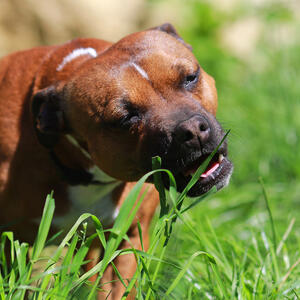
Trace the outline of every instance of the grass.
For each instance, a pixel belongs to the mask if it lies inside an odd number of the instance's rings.
[[[193,234],[185,224],[177,224],[167,252],[165,257],[170,261],[184,266],[192,254],[199,250],[205,251],[214,257],[217,265],[211,266],[205,261],[195,260],[181,282],[174,291],[172,299],[186,299],[190,294],[190,299],[296,299],[300,289],[299,244],[300,240],[297,228],[297,212],[290,212],[285,215],[286,208],[282,212],[281,219],[273,216],[272,211],[278,211],[273,202],[274,198],[268,195],[275,193],[267,188],[266,199],[262,187],[259,183],[254,187],[250,186],[245,194],[252,193],[257,188],[256,201],[249,201],[247,195],[238,196],[238,189],[233,199],[233,191],[226,191],[213,195],[192,210],[184,222],[194,229]],[[168,287],[165,278],[171,280],[176,276],[173,269],[167,266],[161,274],[159,291],[163,294]],[[231,202],[222,203],[228,195]]]
[[[143,176],[125,200],[107,241],[100,220],[90,214],[83,214],[66,235],[51,257],[42,257],[42,251],[46,245],[46,240],[55,208],[53,196],[48,195],[36,240],[29,261],[27,257],[29,248],[28,244],[14,240],[11,232],[2,232],[0,248],[1,265],[0,282],[0,299],[24,299],[28,296],[32,299],[78,299],[84,296],[88,299],[94,299],[103,273],[116,256],[131,253],[135,255],[138,267],[134,277],[129,281],[119,276],[126,288],[124,300],[134,286],[139,299],[298,299],[300,283],[299,250],[295,252],[295,246],[299,247],[299,237],[295,231],[295,217],[289,219],[283,232],[277,232],[276,220],[273,216],[267,189],[261,178],[258,193],[261,197],[262,212],[266,215],[261,224],[238,223],[245,228],[235,235],[233,225],[226,235],[219,235],[220,228],[224,232],[223,225],[238,216],[243,216],[235,201],[231,202],[231,210],[227,212],[229,218],[217,222],[204,212],[202,222],[194,223],[192,215],[186,213],[199,209],[203,210],[203,205],[215,205],[219,200],[213,190],[207,194],[196,199],[187,199],[186,194],[206,167],[210,158],[199,168],[184,191],[178,195],[176,191],[176,183],[173,176],[169,171],[160,169],[160,158],[154,158],[153,165],[156,170]],[[155,221],[149,250],[126,249],[121,251],[117,248],[123,239],[127,239],[126,233],[144,196],[140,194],[141,186],[152,173],[155,177],[155,184],[160,194],[161,210]],[[85,256],[94,238],[99,239],[105,249],[103,258],[92,270],[83,274],[80,268],[86,263]],[[166,193],[160,179],[160,172],[167,172],[170,179],[170,190]],[[87,218],[91,218],[96,232],[89,237],[85,236]],[[41,261],[45,262],[44,271],[34,275],[33,268]],[[96,283],[92,285],[87,279],[95,273],[99,273]],[[10,250],[10,259],[5,254],[4,247]],[[202,199],[215,198],[204,202],[197,206]],[[245,201],[244,205],[250,208],[254,205]],[[143,238],[140,230],[141,245]],[[62,249],[66,250],[62,257]],[[213,227],[212,222],[218,225]]]
[[[0,290],[0,298],[5,299],[24,299],[28,297],[35,299],[76,298],[80,287],[90,285],[88,278],[97,273],[98,277],[86,294],[87,299],[94,299],[98,289],[101,278],[108,265],[112,264],[120,280],[126,288],[123,298],[124,300],[134,286],[136,290],[138,299],[151,299],[158,296],[155,287],[155,282],[161,263],[168,263],[163,256],[171,235],[173,226],[178,218],[183,219],[182,215],[200,201],[203,196],[198,199],[194,199],[194,203],[186,207],[181,206],[189,190],[197,181],[216,152],[218,147],[198,169],[183,192],[179,194],[176,191],[176,182],[170,171],[159,169],[161,163],[160,158],[153,158],[153,165],[155,170],[143,176],[131,191],[125,200],[115,221],[113,227],[109,230],[110,234],[107,242],[104,235],[104,230],[99,219],[91,214],[83,214],[77,221],[64,238],[51,257],[43,258],[41,254],[46,242],[55,208],[53,196],[48,194],[36,239],[33,245],[32,252],[28,261],[29,244],[25,243],[20,244],[18,240],[13,240],[13,232],[4,232],[1,236],[0,253],[1,257]],[[152,241],[147,252],[132,248],[120,250],[118,248],[123,239],[129,240],[126,234],[146,193],[139,196],[142,186],[150,175],[155,176],[155,184],[160,194],[161,212],[154,229]],[[137,261],[137,270],[135,275],[128,284],[115,267],[113,260],[119,255],[129,254],[134,254]],[[102,260],[85,274],[80,274],[80,267],[86,263],[84,260],[90,245],[94,238],[99,239],[105,251]],[[187,267],[191,265],[195,257],[205,255],[211,263],[215,264],[214,257],[203,251],[196,251],[189,260],[187,265],[178,274],[165,293],[165,297],[172,293],[178,282],[184,275]],[[77,231],[81,223],[86,230],[86,223],[82,223],[88,218],[92,218],[96,233],[87,238],[84,230],[80,237]],[[170,187],[167,196],[158,172],[166,172],[170,179]],[[46,260],[46,265],[43,271],[33,277],[33,267],[41,260]],[[150,275],[149,269],[153,262],[157,261],[154,274]],[[62,251],[67,246],[67,251],[64,256],[58,266]],[[163,248],[158,256],[154,255],[157,248]],[[141,245],[143,245],[143,239],[140,228],[140,235]],[[10,251],[10,259],[6,253],[5,249]],[[220,144],[226,139],[227,133]],[[173,264],[175,268],[180,269],[177,265]],[[7,241],[10,245],[6,245]]]

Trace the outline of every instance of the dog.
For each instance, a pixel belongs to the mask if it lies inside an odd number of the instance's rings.
[[[107,227],[111,226],[118,213],[119,208],[135,181],[152,169],[151,158],[158,155],[162,160],[162,167],[171,170],[176,179],[178,190],[182,191],[197,168],[219,144],[225,133],[215,118],[217,107],[217,94],[214,81],[200,66],[192,52],[191,46],[184,42],[171,24],[164,24],[157,27],[129,35],[115,43],[97,39],[76,39],[62,45],[39,47],[11,54],[0,60],[0,220],[4,230],[13,230],[17,238],[33,243],[46,195],[53,189],[56,202],[56,211],[53,223],[53,231],[72,225],[83,211],[96,214]],[[201,177],[189,192],[189,197],[199,196],[215,186],[219,189],[227,185],[233,168],[227,154],[227,144],[224,142]],[[158,194],[151,182],[145,184],[149,189],[138,214],[147,248],[149,225],[159,201]],[[114,263],[124,278],[132,278],[136,266],[134,256],[122,255]],[[108,290],[112,289],[110,299],[120,299],[124,290],[118,280],[105,286]],[[128,233],[131,242],[136,248],[140,247],[137,225],[135,220]],[[92,249],[87,257],[91,260],[89,268],[95,264],[96,249]],[[109,270],[103,276],[107,282],[118,278]],[[168,182],[164,178],[164,184],[168,189]],[[124,242],[122,247],[128,247],[128,242]]]

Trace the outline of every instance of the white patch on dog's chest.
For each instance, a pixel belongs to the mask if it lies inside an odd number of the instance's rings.
[[[113,203],[112,194],[113,190],[122,183],[114,180],[103,172],[98,167],[94,167],[90,170],[94,175],[94,179],[103,182],[111,182],[101,185],[91,185],[85,186],[81,185],[69,187],[68,190],[70,205],[69,211],[65,214],[61,216],[55,216],[53,220],[53,224],[60,229],[70,228],[83,213],[90,213],[97,216],[103,225],[111,225],[118,214],[118,210],[117,203]]]

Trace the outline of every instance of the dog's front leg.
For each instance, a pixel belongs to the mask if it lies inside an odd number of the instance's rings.
[[[111,265],[110,265],[105,272],[103,277],[101,281],[103,285],[102,284],[102,289],[106,292],[100,292],[98,299],[106,299],[103,295],[107,296],[109,293],[108,299],[113,300],[120,300],[126,289],[115,273]],[[116,267],[120,273],[125,283],[128,284],[133,276],[135,272],[137,264],[136,265],[136,260],[133,254],[125,254],[117,257],[114,261]],[[125,241],[121,244],[121,249],[135,248],[141,250],[141,246],[138,231],[136,225],[134,229],[133,227],[128,234],[131,242]],[[148,241],[148,232],[144,231],[143,235]],[[126,298],[129,299],[134,299],[134,292]]]
[[[145,250],[148,250],[149,240],[149,236],[148,232],[151,220],[159,201],[158,194],[153,185],[145,184],[143,188],[142,193],[147,189],[147,193],[139,210],[136,217],[127,234],[129,238],[130,242],[124,240],[119,249],[127,249],[129,248],[142,249],[137,223],[137,219],[140,222],[142,230],[143,244]],[[101,281],[103,285],[102,288],[106,292],[100,292],[98,299],[106,299],[120,300],[125,291],[125,288],[113,270],[112,266],[109,266],[105,272]],[[117,257],[113,262],[124,280],[125,284],[129,283],[135,272],[136,268],[136,260],[133,254],[125,254]],[[134,184],[130,182],[124,189],[120,197],[119,204],[121,205]],[[129,299],[134,299],[134,292],[126,298]]]

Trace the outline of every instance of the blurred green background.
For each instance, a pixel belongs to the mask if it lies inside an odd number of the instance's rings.
[[[300,109],[300,0],[213,0],[209,1],[195,0],[113,0],[109,1],[83,0],[78,1],[66,0],[41,1],[35,0],[0,0],[0,56],[12,51],[44,44],[61,43],[75,37],[97,37],[116,41],[126,34],[171,21],[186,41],[192,45],[196,56],[204,69],[215,78],[219,95],[219,108],[217,117],[225,129],[231,129],[229,140],[230,156],[235,166],[234,172],[230,186],[197,206],[187,217],[201,235],[210,231],[207,219],[211,224],[217,236],[228,245],[227,255],[231,256],[231,246],[236,244],[239,250],[235,252],[237,262],[242,263],[243,253],[253,245],[253,234],[263,246],[265,231],[268,235],[271,229],[261,187],[257,178],[261,177],[265,183],[275,223],[276,234],[281,237],[289,224],[293,223],[293,229],[285,250],[288,254],[289,261],[282,262],[287,271],[299,256],[300,242]],[[176,227],[167,255],[170,260],[183,263],[194,252],[204,247],[190,237],[184,225],[179,223]],[[199,267],[195,272],[179,284],[177,297],[183,297],[185,284],[202,275]],[[293,270],[293,289],[300,289],[300,273],[299,266]],[[171,270],[165,268],[161,275],[161,290],[165,289],[168,283],[164,278],[173,276]],[[250,280],[254,279],[248,274],[256,272],[254,267],[248,267],[245,276]],[[209,287],[205,287],[205,294],[209,299]]]

